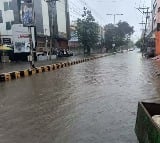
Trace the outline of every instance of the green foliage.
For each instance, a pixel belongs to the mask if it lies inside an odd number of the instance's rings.
[[[95,47],[98,42],[99,38],[98,33],[99,35],[99,27],[91,13],[91,11],[90,11],[85,8],[84,9],[84,15],[83,13],[82,18],[77,20],[77,28],[76,28],[79,41],[84,49],[84,53],[90,54],[90,49]]]
[[[127,22],[122,22],[120,21],[116,26],[112,24],[109,24],[105,26],[105,45],[108,50],[111,50],[112,48],[112,46],[113,42],[116,46],[117,47],[123,46],[124,45],[128,45],[129,41],[130,41],[130,37],[134,32],[134,28],[130,26]]]
[[[126,22],[121,22],[121,21],[116,25],[118,25],[118,29],[122,37],[123,35],[123,37],[126,36],[130,36],[134,33],[134,29],[133,25],[132,27]]]
[[[137,47],[138,48],[142,48],[143,44],[143,39],[139,39],[135,44]]]

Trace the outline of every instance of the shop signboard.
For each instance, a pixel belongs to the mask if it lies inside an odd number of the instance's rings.
[[[29,36],[28,28],[27,27],[23,27],[23,25],[21,24],[14,24],[12,27],[13,42],[14,46],[14,53],[29,53],[30,51]]]

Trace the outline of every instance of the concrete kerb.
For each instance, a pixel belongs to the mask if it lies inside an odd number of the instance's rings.
[[[104,57],[109,56],[107,55],[99,55],[101,56],[96,56],[88,58],[80,59],[73,61],[66,62],[62,63],[52,64],[53,65],[48,65],[37,67],[33,69],[27,69],[19,71],[14,71],[6,73],[4,73],[0,74],[0,82],[2,82],[18,79],[23,77],[27,77],[32,75],[44,72],[52,71],[58,69],[66,67],[77,64],[85,62],[92,60],[93,60]]]
[[[39,67],[34,68],[36,69],[36,73],[39,74],[37,73],[42,73],[42,69],[43,68]]]

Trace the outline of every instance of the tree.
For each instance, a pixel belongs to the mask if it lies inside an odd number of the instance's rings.
[[[90,11],[85,8],[84,7],[84,12],[81,19],[79,18],[77,21],[77,26],[76,30],[77,30],[78,39],[84,49],[84,53],[90,54],[91,48],[95,47],[98,42],[99,38],[98,33],[99,35],[99,27],[97,23],[95,21],[94,17],[92,15],[91,11]]]
[[[135,44],[137,47],[138,48],[142,49],[143,45],[143,39],[142,38],[138,40]]]
[[[105,26],[105,46],[107,50],[107,51],[111,49],[113,42],[114,38],[113,40],[114,36],[114,32],[115,26],[113,24],[109,24]]]
[[[130,26],[127,22],[122,22],[120,21],[116,26],[112,24],[109,24],[105,26],[105,45],[108,50],[111,50],[112,48],[112,44],[115,44],[117,48],[118,47],[125,45],[129,45],[128,44],[130,40],[130,36],[134,33],[134,27]]]

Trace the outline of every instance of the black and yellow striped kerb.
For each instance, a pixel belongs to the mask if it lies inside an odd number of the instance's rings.
[[[53,68],[51,69],[56,70],[57,69],[57,65],[55,64],[53,64]]]
[[[64,66],[65,68],[64,63],[59,63],[61,64],[61,68],[64,68]]]
[[[70,65],[71,67],[71,62],[67,62],[69,67]]]
[[[28,70],[24,70],[20,71],[20,76],[23,77],[29,76]]]
[[[56,66],[57,69],[60,69],[61,68],[61,64],[59,63],[57,63]]]
[[[65,61],[64,66],[67,67],[68,65],[67,61],[66,63]]]
[[[43,66],[39,67],[41,68],[42,72],[45,72],[45,67]]]
[[[1,82],[5,81],[5,74],[1,73],[3,74],[0,74],[0,80]]]
[[[36,67],[36,73],[42,73],[42,68],[40,67]]]
[[[6,73],[1,73],[0,76],[0,82],[2,82],[18,79],[24,77],[26,77],[40,73],[46,72],[53,71],[57,69],[58,69],[71,66],[72,65],[73,65],[85,62],[92,60],[93,60],[107,56],[108,55],[99,55],[101,56],[97,56],[88,58],[79,59],[74,61],[63,62],[50,65],[48,65],[37,67],[33,69],[27,69],[19,71],[14,71]]]
[[[13,79],[17,79],[20,78],[20,72],[18,71],[12,71],[14,72],[9,72],[11,80],[12,79],[13,81]]]
[[[10,81],[11,80],[11,76],[10,73],[2,73],[0,76],[0,80],[3,81]]]

